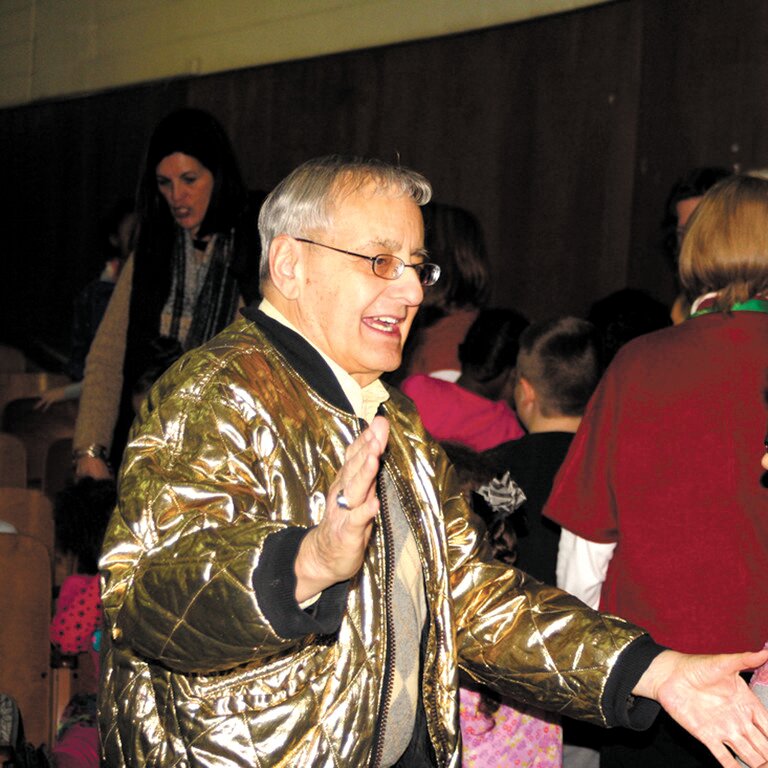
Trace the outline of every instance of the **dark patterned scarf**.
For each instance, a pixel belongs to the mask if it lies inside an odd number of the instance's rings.
[[[191,349],[202,344],[228,325],[234,317],[238,301],[238,288],[229,268],[232,260],[234,241],[234,229],[228,233],[217,235],[204,281],[196,300],[191,323],[184,346],[185,349]],[[173,278],[174,291],[170,335],[178,339],[179,326],[184,303],[186,257],[187,241],[184,230],[180,229],[177,234],[174,251]]]

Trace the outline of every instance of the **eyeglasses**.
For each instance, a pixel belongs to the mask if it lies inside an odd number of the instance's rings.
[[[411,268],[415,270],[422,286],[426,287],[434,285],[440,277],[441,270],[439,265],[431,262],[425,262],[417,264],[407,264],[400,258],[392,254],[379,254],[372,257],[327,245],[305,238],[295,237],[297,241],[329,249],[344,254],[353,256],[367,260],[371,263],[372,270],[375,275],[387,280],[396,280],[401,276],[406,268]]]

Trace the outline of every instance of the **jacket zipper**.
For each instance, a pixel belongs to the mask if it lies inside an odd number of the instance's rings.
[[[380,513],[379,518],[381,522],[385,553],[385,596],[386,634],[385,673],[375,737],[374,746],[371,763],[372,768],[379,768],[382,759],[386,721],[391,704],[393,684],[393,676],[392,663],[394,656],[394,649],[395,639],[394,634],[392,596],[394,580],[393,565],[394,561],[393,540],[389,510],[382,475],[385,470],[382,466],[377,479],[377,493],[380,504]]]
[[[416,542],[422,566],[425,586],[425,597],[427,604],[427,619],[429,623],[431,610],[428,597],[427,580],[429,572],[427,560],[424,553],[421,541],[412,524],[411,516],[405,513],[405,509],[418,510],[418,505],[406,482],[396,483],[395,486],[403,496],[406,502],[403,506],[404,513]],[[426,717],[426,725],[428,734],[434,745],[439,742],[443,745],[444,754],[448,755],[448,744],[444,734],[439,738],[432,732],[428,707],[431,706],[432,716],[432,721],[438,729],[441,721],[439,714],[439,708],[437,700],[437,686],[433,684],[431,696],[428,698],[423,696],[424,684],[423,678],[419,683],[421,688]],[[434,623],[436,636],[435,654],[442,647],[446,647],[444,633],[436,619]],[[430,641],[427,636],[427,646],[425,650],[425,661]],[[403,480],[398,473],[394,474],[398,479]]]

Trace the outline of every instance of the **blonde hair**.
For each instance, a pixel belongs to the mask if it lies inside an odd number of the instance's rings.
[[[717,292],[716,307],[725,312],[735,303],[742,302],[768,290],[768,180],[754,174],[743,174],[730,177],[719,182],[705,194],[692,216],[682,244],[679,263],[680,282],[692,297],[711,292]]]

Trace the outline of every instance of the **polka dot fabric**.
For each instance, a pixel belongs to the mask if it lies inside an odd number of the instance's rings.
[[[63,581],[57,603],[56,613],[51,623],[50,634],[51,642],[65,654],[75,654],[91,650],[93,633],[102,626],[103,618],[98,575],[74,574]]]

